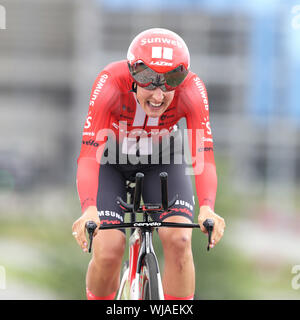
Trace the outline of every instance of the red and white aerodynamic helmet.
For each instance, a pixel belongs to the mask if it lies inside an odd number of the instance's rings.
[[[160,87],[164,91],[168,91],[173,90],[181,84],[188,74],[190,66],[190,56],[189,51],[183,39],[175,33],[169,30],[160,28],[154,28],[145,31],[137,35],[133,40],[128,49],[127,58],[129,70],[133,79],[137,84],[150,90]]]
[[[127,55],[128,63],[131,65],[140,60],[157,73],[163,73],[171,71],[180,65],[184,66],[187,71],[190,67],[190,54],[187,46],[182,38],[174,32],[167,29],[159,28],[153,28],[144,31],[137,35],[130,44]]]

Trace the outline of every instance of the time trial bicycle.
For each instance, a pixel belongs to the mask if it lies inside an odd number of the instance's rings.
[[[149,203],[151,204],[141,204],[144,174],[138,172],[135,177],[135,186],[131,187],[129,181],[127,185],[127,191],[130,197],[129,204],[119,197],[116,200],[119,206],[124,210],[125,214],[130,212],[130,222],[126,223],[111,225],[103,225],[99,227],[99,230],[130,228],[131,232],[129,240],[129,259],[123,263],[123,271],[116,300],[164,300],[164,296],[158,261],[153,246],[153,231],[157,228],[165,227],[180,228],[200,228],[200,224],[188,223],[158,222],[149,220],[149,214],[160,214],[170,210],[176,202],[178,195],[168,202],[168,191],[167,182],[168,174],[165,172],[160,173],[161,189],[161,204]],[[97,227],[96,223],[92,221],[88,221],[86,226],[89,236],[89,252],[91,252],[93,236],[94,231]],[[208,233],[208,243],[207,250],[209,250],[214,223],[212,219],[206,219],[203,224]],[[136,215],[140,213],[143,215],[143,221],[136,222]]]

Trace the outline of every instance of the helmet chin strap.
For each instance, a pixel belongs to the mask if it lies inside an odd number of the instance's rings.
[[[136,94],[137,94],[137,83],[133,82],[132,82],[132,89],[128,92],[132,92]],[[139,103],[138,99],[137,98],[136,96],[136,98],[138,102]]]
[[[132,89],[128,92],[132,92],[137,93],[137,85],[134,81],[132,84]]]

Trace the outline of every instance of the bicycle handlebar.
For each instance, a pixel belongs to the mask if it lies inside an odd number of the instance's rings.
[[[159,213],[161,213],[168,210],[164,210],[161,204],[153,204],[155,203],[147,204],[147,203],[142,206],[141,206],[134,212],[137,213],[141,213],[145,211],[146,210],[150,210],[148,211],[154,210]],[[128,212],[133,212],[134,208],[133,209],[133,204],[129,204],[122,199],[122,198],[118,196],[116,199],[117,204],[127,211]],[[173,198],[172,200],[168,201],[168,209],[172,208],[176,202],[178,198],[178,194],[176,194]]]
[[[165,172],[161,172],[160,174],[161,188],[161,192],[162,206],[165,211],[167,211],[169,209],[168,202],[168,191],[167,182],[168,174]]]
[[[165,172],[160,173],[161,189],[161,196],[162,204],[145,204],[142,206],[140,205],[141,201],[143,185],[144,173],[137,173],[135,181],[136,183],[133,199],[133,204],[129,204],[122,199],[121,197],[117,196],[116,202],[124,209],[128,212],[139,213],[144,213],[150,211],[153,213],[159,213],[167,211],[174,205],[178,197],[178,193],[171,201],[168,201],[168,191],[167,184],[168,174]],[[136,228],[138,227],[143,228],[164,227],[187,228],[200,228],[199,224],[178,223],[166,222],[149,222],[145,221],[143,222],[136,222],[111,225],[100,226],[99,229],[109,229],[132,228]],[[211,237],[214,226],[214,221],[211,219],[206,219],[203,224],[208,233],[208,242],[207,251],[209,251],[211,242]],[[90,245],[89,246],[89,252],[91,252],[92,242],[93,238],[93,234],[98,225],[93,221],[88,221],[86,224],[86,228],[88,232],[89,236]]]
[[[97,227],[97,224],[93,221],[87,221],[85,227],[87,230],[89,237],[89,247],[88,251],[89,253],[91,252],[93,237],[94,232]]]
[[[133,201],[133,211],[135,214],[138,210],[139,209],[142,195],[143,182],[144,178],[144,174],[139,172],[136,174],[135,181],[135,185]]]
[[[214,226],[214,220],[210,219],[206,219],[203,223],[203,225],[207,231],[208,233],[208,242],[207,251],[209,251],[211,242],[211,237]]]

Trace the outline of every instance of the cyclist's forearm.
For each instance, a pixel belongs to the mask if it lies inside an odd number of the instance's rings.
[[[199,175],[195,175],[195,184],[199,203],[199,207],[204,206],[208,206],[213,210],[214,210],[217,188],[217,179],[216,168],[214,164],[215,163],[206,163],[203,172]]]
[[[77,178],[77,189],[81,205],[82,213],[90,206],[96,206],[98,187],[99,164],[95,160],[88,158],[82,158],[78,161]]]

